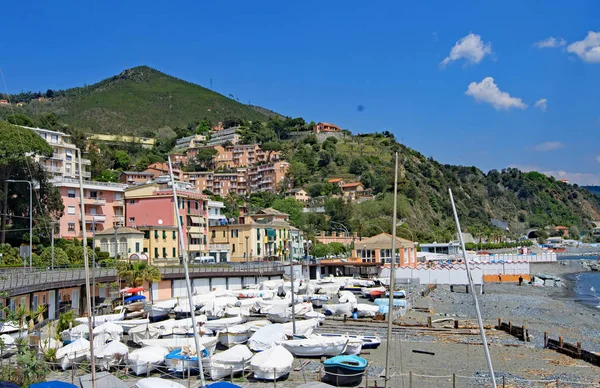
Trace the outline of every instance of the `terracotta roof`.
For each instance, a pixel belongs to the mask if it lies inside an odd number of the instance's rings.
[[[392,235],[387,233],[382,233],[377,235],[370,237],[361,241],[355,241],[355,249],[362,249],[364,245],[369,249],[391,248]],[[414,243],[412,241],[398,237],[396,237],[397,248],[403,248],[414,247]]]
[[[257,215],[277,215],[288,216],[288,214],[284,213],[272,208],[265,208],[254,214]]]
[[[329,183],[337,183],[342,181],[344,179],[340,178],[331,178],[333,179],[329,179],[328,182]]]
[[[351,182],[353,183],[348,183],[341,186],[343,187],[356,187],[360,185],[363,185],[359,182]]]

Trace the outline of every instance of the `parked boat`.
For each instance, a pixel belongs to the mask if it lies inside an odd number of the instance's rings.
[[[330,333],[320,333],[319,336],[328,337],[346,337],[350,339],[355,339],[359,340],[363,342],[362,349],[376,349],[381,344],[381,340],[379,336],[375,336],[363,335],[365,336],[357,335],[346,335]]]
[[[183,347],[172,351],[165,356],[165,364],[170,371],[176,373],[188,373],[186,372],[195,373],[199,371],[199,362],[198,355],[195,348],[189,347]],[[201,357],[208,357],[209,355],[207,349],[202,349],[200,353]]]
[[[0,348],[0,356],[1,358],[13,356],[17,351],[16,341],[13,337],[8,334],[3,334],[1,335],[0,336],[0,344],[2,345]]]
[[[406,298],[406,291],[404,290],[397,290],[399,291],[394,291],[394,295],[393,293],[394,298]],[[389,297],[389,292],[388,290],[385,294],[386,297]]]
[[[277,380],[287,375],[291,372],[294,359],[293,355],[286,349],[283,346],[279,345],[254,355],[250,362],[252,370],[256,379],[269,380]]]
[[[78,388],[76,385],[61,381],[55,380],[50,380],[29,385],[29,388]],[[3,388],[8,387],[1,382],[0,383],[0,388]],[[17,384],[16,387],[20,387]]]
[[[115,324],[112,322],[106,322],[99,326],[98,326],[93,329],[93,335],[95,336],[99,334],[106,333],[110,337],[106,340],[113,341],[120,341],[122,337],[124,331],[122,326]]]
[[[241,386],[233,384],[233,383],[226,382],[222,381],[224,382],[217,382],[206,385],[207,388],[241,388]]]
[[[147,318],[144,318],[140,319],[135,319],[119,321],[112,321],[113,324],[118,325],[122,327],[124,333],[128,333],[130,329],[140,325],[148,324],[151,321]]]
[[[185,347],[195,347],[195,339],[192,337],[187,337],[185,338],[154,339],[140,341],[143,346],[158,346],[163,347],[171,351]],[[199,341],[200,345],[206,348],[210,356],[214,353],[218,339],[215,337],[199,337]]]
[[[157,346],[150,346],[139,349],[136,349],[128,355],[128,364],[135,375],[144,375],[164,364],[165,360],[165,356],[169,353],[168,349]]]
[[[86,324],[81,324],[70,328],[60,333],[61,339],[64,344],[67,345],[81,338],[89,339],[89,326]]]
[[[353,339],[348,339],[348,341],[345,349],[344,352],[345,355],[359,355],[361,352],[363,345],[363,341],[355,338]]]
[[[319,325],[319,322],[321,322],[321,318],[313,318],[315,319],[300,320],[296,321],[296,328],[295,335],[310,336],[313,332]],[[286,336],[291,338],[294,334],[293,329],[293,322],[283,324],[284,330]]]
[[[84,360],[89,352],[90,346],[90,342],[84,338],[80,338],[63,347],[58,349],[56,353],[56,360],[61,363],[61,367],[64,371],[74,364],[79,363]]]
[[[323,364],[325,369],[325,376],[323,380],[336,386],[355,386],[360,384],[368,364],[364,358],[354,355],[341,355],[326,360]]]
[[[282,343],[283,346],[295,356],[304,357],[314,357],[339,355],[344,353],[346,346],[349,341],[348,337],[329,337],[316,336],[302,339],[287,340]]]
[[[124,364],[127,359],[129,351],[128,347],[124,344],[118,341],[112,341],[102,346],[98,347],[94,347],[94,355],[96,366],[102,370],[109,370],[114,367]],[[86,356],[88,360],[91,360],[89,351]]]
[[[285,327],[281,324],[271,324],[261,328],[252,335],[248,341],[248,345],[251,350],[259,352],[264,351],[278,345],[282,342],[286,340]]]
[[[246,323],[245,323],[249,328],[250,332],[253,333],[257,331],[261,328],[267,325],[271,325],[273,323],[272,322],[266,319],[262,319],[260,320],[250,321]]]
[[[28,331],[26,327],[20,328],[19,325],[15,322],[0,322],[0,335],[6,334],[16,339],[20,337],[23,337],[27,335]]]
[[[146,309],[149,310],[149,318],[153,323],[160,320],[165,319],[169,316],[168,315],[178,303],[178,299],[171,299],[155,303],[150,306],[146,306]]]
[[[241,324],[228,327],[222,330],[219,330],[217,334],[219,342],[223,345],[229,347],[233,345],[241,344],[247,342],[251,334],[248,326],[244,324]]]
[[[365,287],[361,288],[361,293],[364,298],[370,298],[371,292],[376,291],[386,292],[386,288],[381,286],[379,287]]]
[[[121,380],[116,376],[113,375],[108,372],[97,372],[95,377],[95,388],[129,388],[129,385],[125,382]],[[79,381],[80,381],[81,388],[91,388],[94,386],[92,383],[92,374],[86,374],[81,376]]]
[[[242,372],[249,368],[253,354],[246,345],[237,345],[221,353],[215,355],[211,357],[208,365],[211,379],[216,380],[231,376],[232,373]]]
[[[209,321],[204,324],[203,327],[211,330],[216,332],[217,331],[227,328],[227,327],[243,323],[246,321],[246,317],[239,316],[237,317],[223,318]]]
[[[320,308],[324,305],[323,304],[328,302],[329,298],[327,295],[314,295],[310,297],[310,300],[314,308]]]
[[[98,326],[101,325],[106,322],[113,321],[119,321],[124,319],[125,317],[125,312],[123,311],[121,312],[116,314],[98,315],[93,317],[93,322],[94,326]],[[87,324],[88,322],[88,317],[79,317],[81,318],[76,318],[75,321],[81,324]]]
[[[140,380],[135,384],[134,388],[187,388],[186,386],[182,385],[171,380],[159,378],[145,378]]]
[[[369,299],[372,301],[376,299],[381,298],[385,296],[386,292],[385,290],[377,289],[375,289],[369,293]]]

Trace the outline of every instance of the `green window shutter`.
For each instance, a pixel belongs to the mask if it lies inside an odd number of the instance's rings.
[[[157,240],[159,238],[159,234],[158,230],[155,230],[154,232],[154,236]]]
[[[183,228],[184,224],[183,222],[183,218],[180,214],[179,219],[180,217],[180,223],[182,226]]]
[[[203,211],[206,211],[206,203],[207,202],[203,201]]]
[[[178,238],[176,236],[176,231],[173,231],[172,234],[172,238],[174,239]]]
[[[195,203],[195,210],[199,210],[199,204],[197,200]]]
[[[150,232],[147,230],[145,230],[144,233],[144,239],[149,239],[150,237]]]
[[[136,248],[135,249],[136,252],[139,252],[140,250],[140,246],[139,242],[136,242],[135,245]]]
[[[203,237],[203,244],[205,244],[206,246],[207,242],[205,234]]]
[[[159,252],[158,247],[155,247],[154,250],[154,254],[155,258],[158,258],[159,256]]]
[[[166,239],[167,238],[166,231],[167,230],[163,230],[162,235],[163,239]]]
[[[260,255],[261,253],[260,243],[257,243],[257,255]]]
[[[173,256],[174,258],[178,256],[177,255],[176,249],[174,246],[172,249]]]
[[[166,259],[167,255],[167,251],[166,247],[163,247],[163,257],[165,257]]]

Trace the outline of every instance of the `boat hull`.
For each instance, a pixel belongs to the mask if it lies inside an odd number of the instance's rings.
[[[360,384],[364,375],[365,369],[359,370],[351,369],[341,366],[335,365],[337,366],[325,366],[325,375],[323,381],[329,384],[336,386],[356,386]]]
[[[223,345],[229,347],[234,345],[241,344],[247,342],[250,336],[249,331],[242,333],[219,333],[219,342]]]

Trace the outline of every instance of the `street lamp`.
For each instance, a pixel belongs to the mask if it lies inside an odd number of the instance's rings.
[[[348,230],[345,225],[339,222],[334,221],[330,221],[330,224],[336,224],[341,226],[344,230],[348,239],[349,239],[350,235]],[[349,243],[348,246],[350,245]]]
[[[33,186],[31,181],[23,180],[6,180],[7,182],[18,183],[29,183],[30,193],[29,210],[30,214],[29,231],[29,258],[30,270],[32,267],[32,248],[33,250],[32,241],[32,225],[33,209],[32,204],[33,190]],[[26,268],[26,262],[24,259],[24,268]]]

